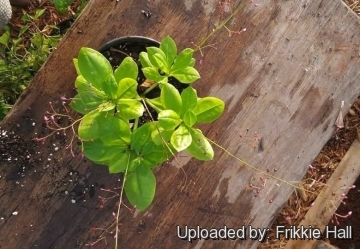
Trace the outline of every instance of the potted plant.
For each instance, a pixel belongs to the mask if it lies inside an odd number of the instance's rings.
[[[110,173],[124,173],[123,189],[130,203],[140,210],[144,210],[151,204],[155,194],[156,182],[152,169],[167,160],[176,153],[184,150],[197,159],[206,161],[213,159],[214,153],[211,145],[200,129],[196,128],[197,124],[213,122],[222,114],[225,105],[223,101],[214,97],[200,97],[192,84],[201,77],[194,67],[193,49],[187,48],[178,53],[176,43],[169,37],[164,38],[159,45],[155,40],[142,40],[138,37],[128,38],[116,42],[107,44],[101,49],[102,53],[90,48],[82,47],[74,62],[78,75],[75,82],[77,93],[69,105],[76,111],[82,115],[78,128],[78,136],[81,140],[81,148],[85,156],[95,163],[108,166]],[[112,56],[115,51],[119,58]]]

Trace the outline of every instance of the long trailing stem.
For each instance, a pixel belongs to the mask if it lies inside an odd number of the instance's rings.
[[[118,249],[118,244],[119,226],[119,220],[122,203],[123,196],[125,184],[127,176],[130,160],[131,155],[129,155],[126,168],[124,174],[124,176],[121,190],[120,195],[118,208],[116,218],[116,226],[115,237],[116,235],[115,244],[115,249]]]
[[[208,138],[206,138],[208,141],[225,152],[226,154],[240,162],[244,165],[248,167],[254,171],[269,177],[293,187],[296,189],[299,189],[309,193],[317,195],[319,193],[314,192],[310,190],[305,189],[294,184],[290,182],[273,175],[256,167],[255,166],[248,163],[244,160],[236,156],[226,149],[220,145]]]
[[[204,45],[210,38],[212,36],[227,24],[240,10],[242,10],[245,5],[245,2],[247,1],[244,1],[236,8],[232,14],[228,17],[209,34],[204,38],[201,41],[195,50],[196,51],[201,49]]]

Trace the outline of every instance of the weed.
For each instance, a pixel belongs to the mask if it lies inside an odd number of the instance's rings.
[[[44,9],[40,9],[32,16],[26,13],[23,16],[21,20],[24,23],[20,29],[17,37],[12,38],[9,26],[5,27],[5,31],[0,37],[0,73],[2,77],[2,80],[0,84],[0,121],[7,113],[20,95],[25,89],[34,75],[40,68],[57,44],[61,37],[48,35],[50,31],[56,27],[49,25],[45,26],[41,31],[37,26],[39,18],[44,14],[45,10]],[[23,42],[26,39],[30,41],[30,46],[26,47]]]

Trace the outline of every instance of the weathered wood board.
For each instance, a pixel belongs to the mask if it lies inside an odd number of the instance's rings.
[[[42,146],[35,147],[24,137],[34,137],[43,130],[41,122],[51,100],[58,107],[61,96],[74,96],[73,83],[76,75],[71,61],[83,45],[95,48],[115,37],[131,35],[141,35],[160,40],[167,35],[172,36],[182,48],[198,43],[235,9],[241,9],[227,25],[230,30],[247,30],[239,35],[233,33],[230,38],[226,29],[222,29],[208,40],[208,44],[216,43],[216,49],[210,48],[203,49],[204,56],[198,66],[202,78],[196,85],[199,95],[214,95],[224,100],[227,105],[224,115],[213,124],[202,126],[206,135],[249,163],[288,181],[299,181],[303,176],[309,164],[318,153],[335,129],[333,124],[339,111],[341,100],[345,101],[345,112],[360,93],[359,75],[360,51],[360,24],[358,18],[339,0],[303,0],[299,1],[271,0],[259,1],[257,6],[249,1],[230,1],[232,5],[225,5],[225,13],[221,13],[218,1],[211,0],[203,1],[143,1],[133,0],[125,1],[91,0],[85,10],[38,73],[27,90],[1,125],[5,130],[14,132],[37,153],[29,159],[23,158],[25,168],[22,177],[11,177],[20,165],[3,158],[0,167],[0,239],[0,248],[83,248],[85,244],[96,240],[91,231],[91,227],[105,227],[113,222],[111,212],[116,210],[115,199],[106,202],[103,209],[99,208],[100,203],[98,198],[86,198],[86,202],[71,203],[69,196],[64,194],[65,190],[71,190],[69,170],[77,170],[90,183],[97,183],[111,189],[118,184],[118,176],[109,176],[105,167],[94,165],[79,157],[72,158],[68,150],[62,149],[54,152],[54,147],[65,143],[52,138]],[[177,238],[176,225],[209,228],[237,228],[244,227],[268,228],[294,188],[272,179],[266,179],[266,185],[256,197],[249,184],[259,186],[262,175],[254,172],[220,150],[216,148],[216,158],[211,162],[203,163],[180,156],[183,170],[179,170],[173,160],[156,169],[157,191],[154,203],[146,212],[133,214],[124,209],[121,216],[121,233],[119,241],[123,248],[256,248],[259,242],[255,240],[197,240],[192,243]],[[264,151],[258,153],[253,134],[264,138]],[[142,14],[142,10],[150,11],[152,15],[149,19]],[[97,186],[95,195],[106,195]],[[109,235],[107,241],[111,245],[115,242]],[[7,151],[23,150],[9,147]]]

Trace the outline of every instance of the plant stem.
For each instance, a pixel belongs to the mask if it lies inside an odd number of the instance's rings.
[[[267,176],[274,179],[286,184],[287,184],[295,188],[296,189],[300,189],[306,192],[317,195],[318,193],[302,188],[288,181],[284,180],[269,173],[265,171],[259,169],[252,165],[248,163],[242,159],[234,155],[226,149],[220,145],[213,141],[208,138],[206,138],[209,142],[213,144],[217,147],[224,151],[224,152],[238,161],[239,161],[244,165],[248,167],[254,171]]]
[[[134,123],[133,130],[134,131],[138,128],[139,118],[136,118]]]
[[[195,51],[200,50],[200,49],[209,39],[209,38],[222,28],[245,6],[246,1],[243,1],[235,10],[232,14],[228,17],[218,26],[208,35],[202,40],[198,46],[198,49],[193,50]]]
[[[146,90],[143,94],[144,96],[160,84],[158,83],[156,83],[154,84]]]
[[[120,194],[120,199],[117,212],[116,219],[116,232],[115,249],[118,249],[118,244],[119,226],[119,219],[120,213],[122,202],[122,201],[124,190],[126,180],[128,171],[130,159],[131,156],[129,155],[127,164],[124,175],[122,186]]]

